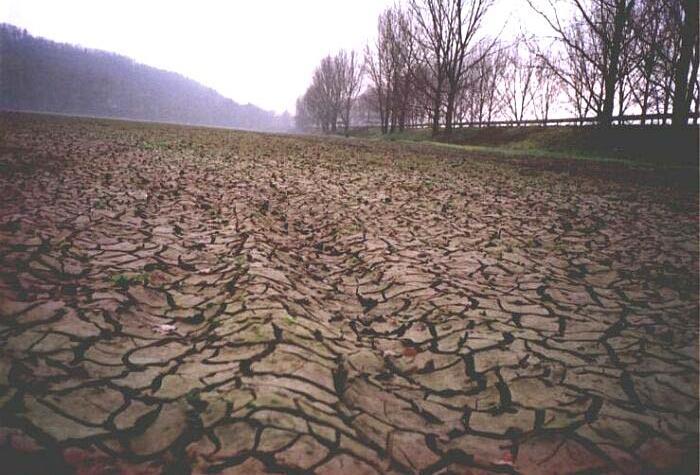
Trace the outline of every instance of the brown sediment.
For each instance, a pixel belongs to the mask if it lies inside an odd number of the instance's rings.
[[[0,457],[12,473],[73,473],[212,473],[304,472],[329,473],[691,473],[698,468],[698,228],[695,197],[642,183],[614,181],[595,176],[469,158],[452,151],[372,142],[266,135],[210,129],[6,115],[0,162]]]

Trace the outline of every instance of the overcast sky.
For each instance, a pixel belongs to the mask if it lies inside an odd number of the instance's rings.
[[[212,88],[240,103],[252,103],[268,110],[294,112],[295,99],[305,91],[315,67],[321,58],[342,48],[362,50],[368,39],[374,38],[377,16],[394,0],[230,0],[128,0],[108,1],[86,0],[0,0],[0,20],[28,30],[30,34],[54,40],[122,54],[148,65],[180,73]],[[509,32],[517,29],[523,20],[525,0],[499,0],[496,9],[489,14],[488,30],[499,31],[507,19]]]

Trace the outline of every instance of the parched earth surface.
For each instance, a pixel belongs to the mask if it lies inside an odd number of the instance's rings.
[[[265,135],[222,130],[5,114],[0,117],[0,470],[8,474],[297,473],[338,474],[401,473],[485,474],[644,473],[696,473],[698,446],[698,217],[696,192],[667,189],[613,167],[589,174],[539,162],[514,163],[466,156],[455,150],[355,140]]]

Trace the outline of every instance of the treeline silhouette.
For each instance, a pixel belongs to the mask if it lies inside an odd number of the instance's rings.
[[[86,49],[31,36],[26,31],[8,24],[0,24],[0,109],[33,111],[169,122],[263,130],[287,130],[292,126],[289,114],[277,115],[250,104],[242,105],[221,95],[215,91],[181,75],[140,64],[129,58],[112,53]]]
[[[351,51],[324,58],[315,71],[309,87],[297,102],[296,124],[301,129],[335,131],[338,125],[379,125],[384,135],[410,127],[430,127],[434,136],[465,126],[515,126],[558,123],[595,124],[605,127],[621,124],[670,124],[684,128],[700,114],[700,91],[699,0],[457,0],[402,0],[382,12],[377,20],[376,38],[365,46],[364,61],[356,61],[364,87],[348,87],[354,83],[342,58],[354,57]],[[505,20],[497,16],[496,3],[520,16],[520,32],[513,36],[493,29]],[[531,28],[539,21],[547,30]],[[342,108],[354,112],[340,115]]]

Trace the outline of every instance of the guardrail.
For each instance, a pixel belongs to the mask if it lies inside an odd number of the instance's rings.
[[[585,117],[581,118],[564,118],[544,119],[510,120],[457,122],[453,124],[453,128],[476,127],[518,127],[537,126],[541,127],[552,126],[576,126],[595,125],[599,122],[597,117]],[[616,116],[612,117],[613,125],[641,125],[644,119],[644,125],[670,125],[672,114],[669,113],[665,114],[648,114],[644,115],[640,114]],[[428,123],[406,124],[404,128],[432,128],[432,122]],[[697,125],[699,116],[697,113],[691,113],[689,117],[689,124]],[[443,123],[440,127],[444,127]]]

